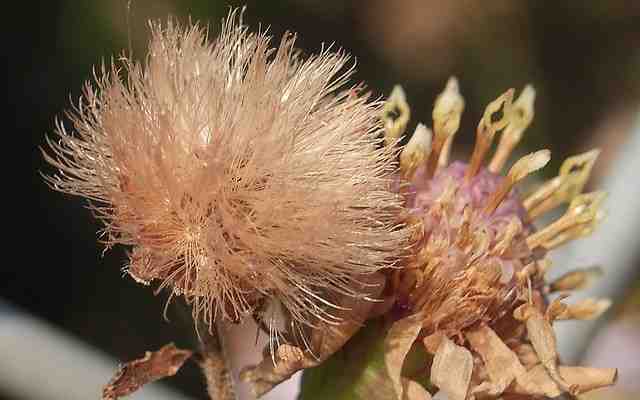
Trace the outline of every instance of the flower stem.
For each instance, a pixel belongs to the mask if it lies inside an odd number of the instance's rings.
[[[237,397],[228,359],[224,346],[223,337],[219,323],[211,333],[208,327],[199,322],[200,343],[201,351],[201,357],[200,366],[205,377],[207,385],[207,391],[211,400],[237,400]]]

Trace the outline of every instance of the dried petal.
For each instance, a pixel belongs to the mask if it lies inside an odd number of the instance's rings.
[[[440,388],[447,396],[447,400],[465,400],[470,382],[473,369],[473,358],[470,352],[465,348],[457,345],[445,336],[435,354],[431,370],[431,382]]]
[[[110,382],[104,387],[102,396],[103,400],[117,400],[119,397],[128,395],[136,391],[146,384],[167,377],[175,375],[177,371],[181,368],[185,361],[191,357],[193,352],[176,348],[174,344],[171,343],[154,352],[146,352],[144,357],[133,361],[128,362],[121,366]]]
[[[391,380],[398,399],[403,399],[403,387],[401,377],[402,366],[406,357],[414,342],[417,338],[422,328],[423,315],[419,313],[394,322],[386,336],[384,344],[384,356],[387,372]]]

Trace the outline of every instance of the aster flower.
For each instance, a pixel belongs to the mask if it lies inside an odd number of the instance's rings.
[[[414,343],[420,343],[433,357],[430,367],[430,382],[451,400],[475,398],[498,398],[502,396],[555,397],[563,393],[574,395],[614,383],[616,370],[560,366],[551,324],[558,319],[593,319],[608,308],[610,301],[593,299],[570,305],[564,303],[565,292],[582,288],[597,273],[592,270],[574,271],[551,283],[543,278],[551,263],[546,257],[548,252],[569,241],[591,233],[602,216],[600,208],[604,196],[603,192],[581,193],[598,154],[596,150],[569,158],[563,163],[558,176],[545,183],[525,198],[513,187],[529,174],[543,167],[550,160],[549,150],[542,150],[522,157],[503,176],[499,173],[533,117],[534,89],[528,85],[514,102],[513,88],[489,104],[477,128],[476,144],[469,162],[448,162],[451,141],[458,128],[464,104],[454,77],[436,101],[433,112],[434,132],[420,124],[400,155],[401,169],[405,184],[401,185],[413,223],[421,233],[412,256],[403,268],[391,272],[389,294],[393,297],[392,324],[385,341],[385,358],[388,374],[400,400],[407,381],[400,375],[403,362]],[[388,138],[404,134],[403,110],[409,110],[402,89],[396,87],[386,107],[400,113],[397,119],[385,114]],[[548,211],[568,202],[564,215],[546,227],[535,228],[534,221]],[[499,133],[500,139],[495,154],[485,167],[485,159],[494,139]],[[562,291],[561,296],[550,302],[547,295]],[[429,393],[422,392],[414,398],[429,398]]]
[[[96,73],[96,83],[87,83],[82,100],[71,114],[72,133],[60,122],[44,156],[59,172],[46,178],[54,189],[87,198],[95,214],[105,224],[104,236],[107,247],[119,244],[131,249],[126,273],[144,285],[155,281],[174,296],[181,296],[193,306],[194,318],[203,318],[210,327],[217,320],[237,322],[258,312],[273,334],[281,321],[260,311],[277,307],[285,315],[290,335],[305,338],[304,330],[322,323],[339,324],[336,314],[343,297],[362,300],[378,289],[371,283],[376,271],[394,264],[405,249],[410,230],[400,224],[402,198],[391,189],[397,151],[381,145],[380,102],[370,101],[361,84],[350,86],[349,79],[354,70],[345,52],[323,49],[320,54],[304,59],[294,47],[295,35],[286,34],[274,49],[265,33],[249,33],[235,10],[231,12],[217,39],[210,44],[205,31],[197,26],[183,27],[171,20],[167,24],[151,23],[151,45],[144,65],[125,57]]]

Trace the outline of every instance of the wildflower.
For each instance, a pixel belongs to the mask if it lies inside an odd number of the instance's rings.
[[[524,156],[511,167],[505,177],[499,173],[533,117],[534,89],[528,85],[514,102],[513,88],[489,104],[477,128],[476,143],[469,163],[448,162],[451,141],[457,130],[464,104],[454,77],[436,101],[433,112],[434,132],[420,124],[400,155],[402,175],[406,182],[402,187],[413,223],[421,233],[412,256],[402,268],[391,272],[389,293],[395,298],[390,318],[395,320],[387,334],[385,359],[388,373],[399,399],[403,398],[404,378],[400,376],[403,361],[414,343],[418,342],[434,357],[430,369],[430,381],[451,400],[462,400],[475,397],[494,398],[509,395],[556,397],[562,393],[577,394],[614,383],[616,370],[559,366],[552,325],[555,320],[595,318],[609,306],[610,301],[592,299],[573,305],[563,303],[566,293],[549,303],[546,295],[559,291],[565,292],[583,287],[597,274],[593,270],[575,271],[550,284],[543,278],[550,264],[546,253],[567,242],[591,233],[602,215],[600,208],[604,196],[603,192],[581,193],[598,154],[597,150],[566,159],[557,176],[524,199],[514,187],[529,174],[543,167],[550,160],[549,150],[543,150]],[[534,219],[567,202],[568,208],[564,215],[546,227],[535,228]],[[495,137],[501,134],[495,155],[485,168],[485,159]],[[405,98],[398,86],[390,98],[388,108]],[[387,128],[387,136],[396,137],[405,133]],[[428,398],[426,393],[413,398]]]
[[[60,122],[44,156],[60,172],[46,179],[57,190],[87,198],[98,218],[103,221],[107,248],[120,243],[131,249],[127,274],[145,285],[156,280],[174,296],[182,296],[193,306],[194,318],[202,317],[210,327],[216,320],[238,321],[267,307],[278,306],[288,318],[291,335],[304,336],[304,329],[322,322],[337,324],[336,311],[344,296],[362,301],[378,289],[366,284],[378,270],[394,264],[405,249],[410,230],[400,224],[402,199],[392,188],[396,151],[382,145],[381,102],[370,101],[361,84],[346,88],[354,68],[346,67],[349,58],[344,52],[327,49],[305,60],[294,47],[295,36],[286,34],[275,49],[266,35],[249,33],[234,10],[223,24],[219,38],[209,44],[205,31],[197,26],[182,27],[170,20],[166,25],[150,23],[152,37],[145,65],[124,57],[121,66],[102,67],[95,86],[86,84],[84,95],[71,116],[74,134]],[[274,331],[281,321],[269,316],[266,323]]]

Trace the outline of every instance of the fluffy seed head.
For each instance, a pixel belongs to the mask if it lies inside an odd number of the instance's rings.
[[[174,295],[183,295],[208,322],[220,317],[235,321],[253,312],[263,298],[276,298],[296,322],[312,323],[314,318],[330,319],[332,298],[340,295],[367,296],[353,289],[361,278],[393,263],[402,252],[410,230],[400,225],[401,199],[390,189],[396,151],[380,144],[380,102],[370,102],[358,86],[344,88],[354,68],[345,68],[349,56],[326,49],[305,61],[294,47],[294,35],[285,35],[277,48],[271,48],[268,36],[248,32],[235,11],[231,13],[214,43],[209,43],[205,31],[197,26],[182,27],[173,22],[150,24],[152,37],[145,65],[126,58],[97,74],[96,85],[87,84],[82,100],[71,115],[74,133],[58,122],[55,141],[51,140],[44,156],[59,172],[47,179],[55,189],[89,199],[97,216],[105,223],[106,245],[123,244],[131,247],[128,273],[142,284],[157,280]]]

